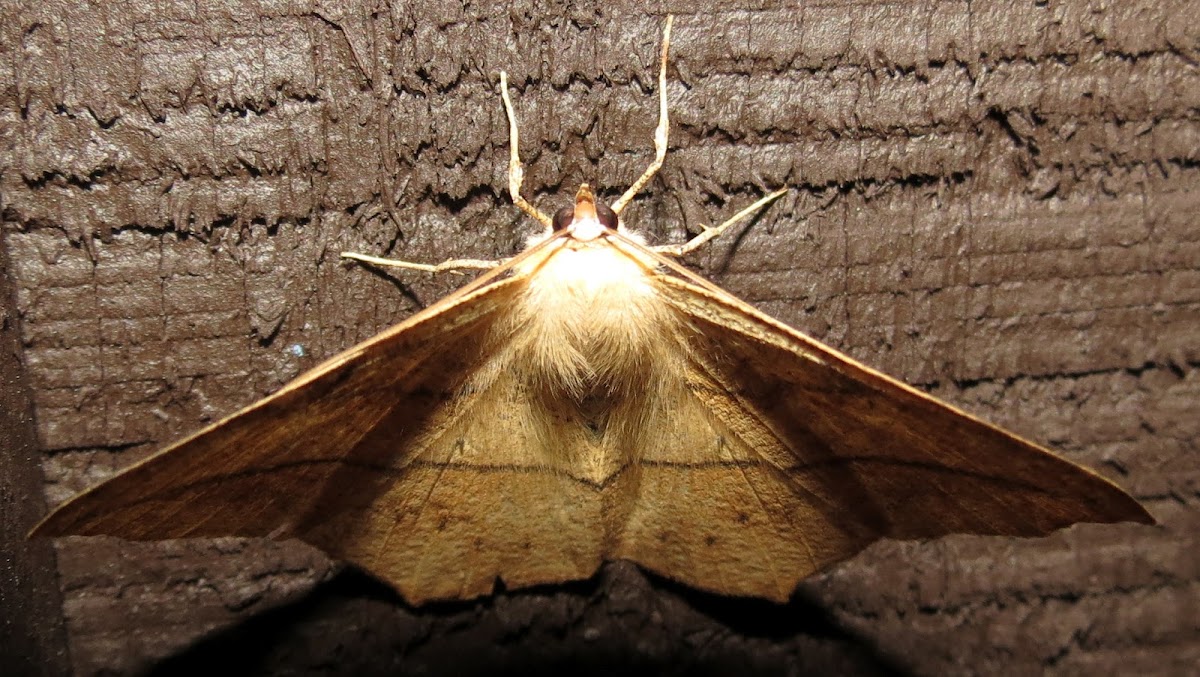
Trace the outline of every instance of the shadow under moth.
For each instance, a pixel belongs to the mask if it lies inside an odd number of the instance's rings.
[[[851,556],[879,538],[922,539],[957,533],[1036,537],[1077,522],[1154,522],[1142,506],[1115,485],[1083,467],[871,369],[752,308],[673,261],[784,193],[780,190],[683,245],[650,247],[620,220],[620,212],[661,167],[667,147],[666,65],[671,19],[664,30],[658,85],[660,111],[652,166],[610,207],[598,203],[586,183],[571,204],[549,218],[522,197],[517,127],[504,73],[500,90],[510,126],[510,192],[515,203],[546,227],[521,254],[502,262],[459,260],[433,266],[346,255],[369,263],[437,271],[457,267],[490,269],[458,292],[303,374],[280,391],[178,442],[63,504],[32,531],[35,536],[110,535],[133,540],[241,535],[302,539],[383,579],[411,603],[485,596],[500,578],[509,589],[590,577],[604,561],[621,558],[699,589],[786,601],[800,580]]]

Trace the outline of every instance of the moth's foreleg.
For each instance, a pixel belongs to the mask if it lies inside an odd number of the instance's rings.
[[[458,259],[445,261],[438,264],[425,264],[377,257],[349,252],[341,252],[341,258],[350,259],[378,266],[394,267],[433,273],[450,271],[462,274],[460,269],[491,269],[500,266],[504,261],[500,260]]]
[[[737,213],[726,221],[715,227],[702,226],[702,232],[684,244],[651,247],[654,252],[665,255],[679,257],[686,255],[720,235],[729,227],[756,213],[766,205],[784,195],[788,189],[784,188],[770,193]]]
[[[673,17],[668,15],[664,29],[661,51],[658,87],[660,110],[659,121],[655,131],[654,141],[656,154],[655,158],[639,179],[632,184],[618,200],[611,205],[611,210],[619,215],[622,210],[653,177],[661,167],[664,161],[667,148],[669,124],[666,91],[666,70],[670,39],[670,35]]]
[[[523,167],[519,157],[519,137],[518,128],[514,111],[508,91],[506,71],[500,71],[500,78],[501,95],[509,124],[510,146],[509,179],[509,189],[511,198],[518,207],[545,226],[547,235],[553,233],[553,225],[552,220],[521,196],[520,191],[523,181]]]

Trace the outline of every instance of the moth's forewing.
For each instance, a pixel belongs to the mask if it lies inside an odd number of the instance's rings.
[[[39,524],[31,535],[108,535],[135,540],[241,535],[299,538],[377,575],[412,602],[467,598],[489,593],[499,577],[512,587],[587,578],[602,562],[602,492],[547,462],[543,440],[534,440],[527,422],[528,391],[503,354],[506,322],[528,280],[521,276],[495,281],[540,247],[533,247],[498,270],[395,327],[331,359],[259,402],[169,447],[65,503]]]
[[[639,461],[637,497],[616,555],[693,586],[727,594],[786,600],[800,580],[857,552],[878,538],[929,538],[955,533],[1040,536],[1077,522],[1154,522],[1134,499],[1101,476],[869,368],[773,320],[711,285],[704,288],[673,276],[661,275],[659,290],[682,318],[681,344],[687,354],[681,374],[694,401],[679,403],[673,444]]]
[[[763,453],[799,486],[815,488],[881,537],[922,538],[954,533],[1038,536],[1077,522],[1154,522],[1140,504],[1114,484],[1087,469],[870,368],[766,316],[728,294],[717,294],[674,277],[661,277],[663,294],[682,314],[693,330],[687,334],[699,370],[723,386],[723,397],[734,401],[746,415],[752,416],[778,441]]]
[[[327,502],[326,494],[346,491],[337,483],[346,466],[385,467],[389,462],[356,458],[354,451],[379,422],[401,404],[414,421],[427,416],[439,403],[445,383],[454,383],[469,366],[468,353],[447,352],[447,347],[465,347],[470,336],[484,329],[509,302],[519,281],[509,279],[463,295],[449,297],[404,322],[332,358],[288,384],[278,392],[174,444],[61,505],[33,529],[32,536],[109,535],[136,540],[235,535],[258,536],[302,530],[304,524],[336,514],[340,506]],[[426,368],[434,360],[439,369]]]

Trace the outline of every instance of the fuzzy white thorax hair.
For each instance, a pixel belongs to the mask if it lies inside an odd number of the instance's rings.
[[[656,262],[616,246],[605,235],[585,241],[569,236],[560,239],[517,268],[515,275],[528,277],[527,288],[513,317],[521,326],[513,327],[516,334],[527,334],[526,348],[532,374],[544,385],[576,398],[599,394],[598,389],[614,394],[646,380],[646,372],[658,352],[656,345],[664,339],[663,333],[673,334],[672,310],[659,295],[654,280]]]
[[[565,468],[598,482],[606,480],[641,452],[657,418],[679,390],[680,320],[658,290],[656,261],[613,242],[608,231],[587,242],[562,231],[530,240],[531,247],[553,237],[543,248],[513,268],[513,276],[524,282],[509,311],[490,329],[485,367],[474,376],[470,387],[478,392],[494,387],[513,393],[511,402],[522,410],[512,412],[538,443],[528,450],[530,462]],[[622,230],[622,238],[641,239]]]

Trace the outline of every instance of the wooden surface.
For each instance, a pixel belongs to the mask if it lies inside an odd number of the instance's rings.
[[[308,366],[386,327],[461,283],[461,278],[382,274],[338,262],[342,249],[423,261],[511,255],[534,227],[506,197],[506,127],[496,89],[498,69],[509,71],[528,166],[527,195],[550,212],[588,180],[612,200],[649,162],[655,107],[652,85],[663,12],[677,13],[670,77],[673,147],[660,177],[626,214],[656,241],[681,238],[783,184],[795,189],[754,224],[694,257],[693,267],[769,313],[865,361],[1104,472],[1142,500],[1163,526],[1079,526],[1043,540],[954,537],[927,543],[882,543],[827,574],[804,582],[790,606],[706,597],[616,563],[587,583],[412,610],[381,586],[299,544],[233,540],[137,544],[108,540],[63,540],[56,545],[72,671],[78,674],[197,671],[351,673],[640,668],[667,671],[1078,673],[1182,674],[1200,660],[1200,342],[1200,31],[1194,2],[1008,2],[636,3],[618,1],[493,9],[490,5],[311,3],[8,4],[0,21],[0,196],[13,302],[46,483],[43,492],[5,478],[27,506],[55,503],[174,439],[273,391]]]
[[[63,673],[69,668],[67,641],[53,547],[49,541],[25,541],[25,533],[44,511],[46,504],[42,496],[44,483],[28,384],[21,360],[18,315],[10,275],[0,275],[0,547],[4,555],[0,558],[0,665],[6,675],[18,676]],[[0,267],[8,271],[9,263],[4,240],[0,238]]]

